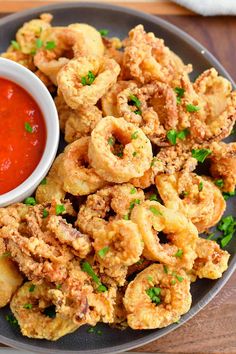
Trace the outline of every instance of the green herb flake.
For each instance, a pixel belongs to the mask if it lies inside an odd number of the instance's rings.
[[[6,317],[5,317],[7,322],[13,327],[18,328],[19,326],[19,324],[17,320],[13,314],[8,314],[10,315],[6,315]]]
[[[132,210],[136,204],[140,204],[140,199],[134,199],[130,204],[130,205],[129,209]]]
[[[103,248],[98,251],[98,255],[102,258],[104,258],[109,250],[109,246],[108,248],[107,246]]]
[[[176,275],[176,279],[180,282],[182,282],[184,279],[182,276],[178,275]]]
[[[203,189],[203,182],[201,181],[198,186],[198,189],[200,193]]]
[[[32,292],[30,293],[34,292],[36,285],[32,284],[31,284],[29,288],[29,292]]]
[[[161,294],[161,288],[153,287],[150,288],[145,291],[153,303],[155,303],[157,305],[161,303],[161,299],[159,295]]]
[[[186,107],[187,112],[196,112],[200,110],[200,107],[196,106],[192,104],[187,104]]]
[[[28,303],[24,305],[23,308],[28,310],[32,309],[33,305],[29,303]]]
[[[31,197],[29,197],[24,200],[24,204],[29,205],[35,206],[37,204],[35,198]]]
[[[138,131],[135,131],[135,132],[131,134],[131,139],[137,139],[138,137]]]
[[[29,122],[25,122],[24,125],[26,131],[30,133],[34,132],[33,131],[33,129]]]
[[[102,36],[107,36],[109,32],[109,30],[105,29],[100,29],[99,32],[101,35]]]
[[[62,284],[56,284],[56,289],[59,290],[62,288]]]
[[[181,99],[183,98],[185,91],[184,89],[179,87],[175,87],[174,90],[177,96],[176,99],[177,100],[177,104],[180,104],[181,103]]]
[[[129,214],[127,214],[123,216],[124,221],[125,220],[129,220],[130,217]]]
[[[101,285],[98,286],[97,291],[99,292],[103,292],[107,291],[106,285],[105,287],[102,283]]]
[[[95,329],[92,327],[90,327],[87,331],[87,333],[95,333]]]
[[[20,50],[20,46],[18,42],[14,40],[12,40],[11,43],[12,47],[17,50]]]
[[[231,197],[235,196],[236,194],[236,190],[232,192],[223,192],[222,194],[224,198],[226,201]]]
[[[49,217],[48,216],[49,214],[48,210],[44,208],[43,211],[43,218]]]
[[[152,201],[158,201],[159,202],[160,201],[158,197],[157,198],[157,194],[152,194],[151,196],[150,194],[149,200]]]
[[[182,249],[178,249],[178,250],[174,256],[180,258],[183,256],[183,250]]]
[[[138,190],[134,187],[132,187],[130,191],[130,194],[135,194],[137,191]]]
[[[215,180],[215,185],[220,188],[222,188],[224,186],[224,182],[223,179],[219,179]]]
[[[171,285],[175,285],[176,284],[176,280],[174,279],[171,280]]]
[[[57,204],[55,208],[56,215],[58,215],[62,214],[66,210],[64,205],[60,204]]]
[[[194,157],[198,161],[202,163],[203,163],[207,157],[211,154],[211,150],[209,149],[193,149],[192,152],[192,157]]]
[[[99,292],[103,292],[107,291],[107,288],[102,284],[100,279],[94,271],[92,267],[89,263],[90,262],[84,261],[81,266],[82,270],[88,274],[98,286],[97,291]]]
[[[90,70],[87,75],[88,76],[85,76],[81,78],[81,82],[83,86],[88,85],[90,86],[94,81],[96,77],[95,76]]]
[[[212,240],[214,238],[215,234],[214,232],[213,232],[209,234],[207,238],[207,240]]]
[[[135,150],[132,155],[133,155],[134,158],[137,154],[137,152]]]
[[[43,41],[39,38],[36,39],[36,44],[35,44],[37,49],[41,48],[43,45]]]
[[[177,138],[181,140],[185,140],[185,139],[190,133],[190,132],[187,128],[183,130],[178,132],[177,134]]]
[[[235,218],[231,215],[230,215],[223,218],[222,218],[217,227],[218,230],[222,232],[222,237],[221,235],[218,239],[222,248],[226,247],[233,237],[236,231],[236,218]]]
[[[171,131],[170,129],[167,133],[167,138],[172,145],[176,145],[177,139],[177,131],[173,129]]]
[[[111,136],[108,140],[108,144],[111,146],[113,146],[115,143],[115,139],[112,137]]]
[[[130,102],[138,108],[141,108],[141,102],[138,98],[137,96],[131,94],[129,97],[129,102]]]
[[[168,267],[165,265],[163,266],[165,274],[168,274]]]
[[[48,50],[52,50],[56,47],[56,43],[53,41],[50,41],[46,42],[45,48]]]
[[[149,209],[154,215],[164,215],[154,206],[150,206]]]
[[[144,263],[144,259],[141,258],[137,263],[136,261],[136,265],[140,265]]]
[[[153,282],[153,277],[149,275],[147,278],[148,282]]]
[[[40,185],[46,185],[47,183],[47,178],[46,177],[41,181]]]

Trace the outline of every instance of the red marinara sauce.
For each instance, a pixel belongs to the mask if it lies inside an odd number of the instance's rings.
[[[46,140],[46,128],[43,116],[37,104],[31,96],[21,87],[15,83],[0,77],[0,195],[10,191],[18,186],[30,176],[38,164],[44,151]]]

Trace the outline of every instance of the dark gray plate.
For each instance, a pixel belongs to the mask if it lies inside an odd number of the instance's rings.
[[[174,26],[158,18],[143,13],[128,9],[106,4],[90,3],[68,3],[57,5],[47,6],[12,15],[0,20],[0,52],[4,51],[8,45],[11,39],[13,39],[17,30],[24,22],[36,17],[43,12],[51,12],[54,16],[54,25],[65,25],[76,22],[84,22],[92,25],[99,29],[105,28],[110,30],[109,35],[114,36],[125,37],[130,29],[138,24],[142,23],[147,31],[152,31],[158,36],[164,39],[168,46],[179,55],[187,63],[192,63],[194,68],[193,78],[200,74],[204,70],[213,66],[217,69],[220,74],[230,79],[229,75],[217,60],[202,46],[192,38]],[[223,278],[217,281],[202,280],[198,281],[192,285],[192,289],[193,301],[191,310],[181,318],[180,324],[176,324],[160,330],[140,331],[133,331],[130,329],[123,331],[116,330],[104,325],[98,325],[102,330],[102,336],[87,333],[87,328],[83,327],[73,334],[64,337],[56,342],[29,339],[24,337],[16,330],[15,330],[6,322],[5,315],[10,311],[6,309],[0,311],[0,342],[7,344],[14,347],[30,350],[42,353],[88,353],[92,354],[99,353],[115,353],[130,349],[144,344],[154,340],[168,333],[188,320],[206,305],[218,292],[227,281],[236,267],[236,237],[229,246],[228,250],[231,254],[229,267]],[[231,199],[228,203],[228,209],[226,214],[231,214],[235,215],[235,208]]]

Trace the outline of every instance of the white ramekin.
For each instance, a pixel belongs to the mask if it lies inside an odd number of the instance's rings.
[[[0,196],[0,206],[6,206],[12,203],[22,201],[33,193],[42,180],[46,175],[55,157],[57,151],[59,140],[59,124],[57,111],[53,100],[48,90],[38,77],[29,70],[21,65],[13,61],[4,58],[0,58],[0,78],[4,78],[14,82],[22,87],[34,98],[42,112],[46,126],[46,145],[41,160],[33,172],[24,182],[14,189]]]

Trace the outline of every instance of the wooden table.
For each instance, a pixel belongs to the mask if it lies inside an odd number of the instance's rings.
[[[166,353],[173,353],[177,354],[184,353],[192,354],[197,353],[212,354],[223,353],[236,354],[236,273],[215,299],[196,316],[187,323],[168,335],[158,340],[147,345],[134,350],[135,352]],[[168,1],[158,0],[131,0],[127,2],[121,0],[120,2],[116,1],[109,1],[107,2],[127,6],[157,15],[167,20],[181,28],[190,34],[198,40],[212,52],[223,64],[236,82],[236,17],[219,17],[205,18],[196,15],[187,10]],[[55,0],[46,1],[36,0],[0,0],[0,18],[8,13],[55,2],[60,2]]]

